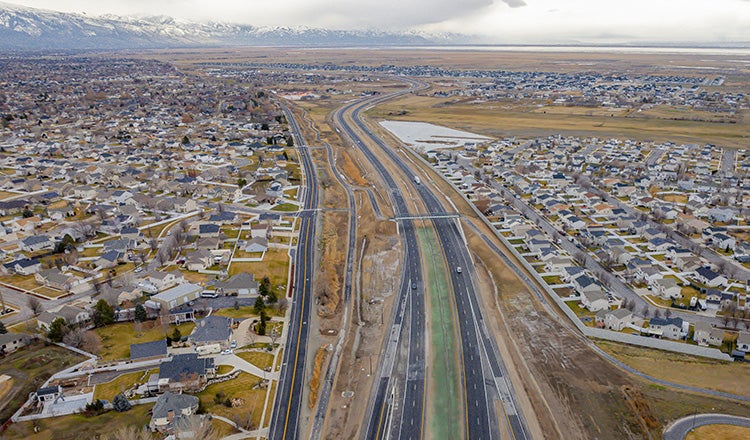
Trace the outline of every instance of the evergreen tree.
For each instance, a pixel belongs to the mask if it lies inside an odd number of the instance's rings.
[[[47,334],[47,336],[51,341],[56,342],[61,342],[66,333],[70,330],[69,329],[66,322],[62,317],[57,317],[50,325]]]
[[[100,299],[96,304],[94,308],[93,319],[96,327],[105,326],[114,323],[114,310],[104,299]]]
[[[262,297],[258,296],[254,304],[254,310],[256,314],[260,314],[264,311],[265,305],[265,304]]]
[[[129,410],[132,406],[129,401],[124,394],[120,393],[113,398],[112,404],[115,410],[119,412],[124,412]]]
[[[138,304],[135,306],[134,315],[135,321],[140,322],[144,322],[147,318],[147,313],[145,309],[142,304]]]

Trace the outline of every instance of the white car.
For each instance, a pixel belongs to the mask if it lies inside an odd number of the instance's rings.
[[[230,349],[226,349],[222,351],[221,354],[225,355],[229,355],[233,353],[234,352]]]
[[[136,267],[134,271],[136,273],[142,272],[143,270],[143,268],[139,266],[140,267]]]
[[[462,273],[462,269],[461,266],[457,266],[456,271],[458,273]]]

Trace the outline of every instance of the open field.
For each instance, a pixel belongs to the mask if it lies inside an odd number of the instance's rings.
[[[4,422],[18,409],[27,398],[29,393],[37,389],[54,373],[84,360],[84,357],[72,352],[54,345],[46,346],[42,343],[36,343],[21,349],[3,358],[0,364],[0,374],[9,375],[13,380],[13,386],[0,402],[0,422]]]
[[[256,279],[261,279],[265,276],[269,277],[271,284],[274,288],[278,286],[286,286],[289,267],[289,256],[287,250],[270,248],[266,252],[263,261],[259,262],[240,262],[231,264],[229,271],[230,276],[243,272],[254,274]]]
[[[729,425],[709,425],[696,428],[693,432],[688,433],[685,440],[742,440],[750,438],[750,428],[741,427]]]
[[[3,439],[11,440],[15,439],[34,440],[83,440],[94,439],[103,433],[114,433],[121,429],[131,427],[141,427],[147,425],[150,419],[148,412],[154,405],[136,405],[128,411],[123,413],[119,413],[115,411],[110,411],[95,417],[87,417],[80,414],[43,419],[35,422],[24,422],[11,425],[3,435]],[[39,426],[39,431],[35,434],[34,425]]]
[[[624,363],[638,370],[657,378],[677,383],[743,395],[750,396],[750,365],[736,362],[722,362],[703,358],[622,344],[611,342],[597,341],[598,346]]]
[[[725,123],[666,119],[644,116],[618,116],[614,113],[603,115],[594,113],[589,115],[572,112],[539,113],[528,106],[514,102],[499,102],[471,103],[466,99],[442,98],[409,95],[401,99],[386,103],[369,111],[368,115],[376,119],[390,119],[427,122],[495,137],[518,136],[542,136],[561,133],[566,135],[610,137],[619,137],[647,141],[668,141],[688,143],[714,143],[719,145],[741,147],[750,142],[750,117],[742,116],[738,123]]]
[[[140,324],[141,328],[140,332],[136,331],[139,324],[133,323],[119,323],[91,330],[97,334],[102,340],[102,347],[99,354],[102,360],[110,360],[127,359],[130,355],[130,344],[148,342],[159,340],[173,333],[175,326],[171,325],[165,326],[157,325],[156,321],[147,321]],[[187,322],[177,326],[184,337],[190,334],[195,325],[193,322]]]

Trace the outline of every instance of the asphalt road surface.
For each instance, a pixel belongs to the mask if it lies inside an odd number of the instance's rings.
[[[285,113],[300,153],[305,177],[305,189],[304,214],[300,215],[301,224],[295,261],[294,283],[287,339],[276,397],[274,403],[269,434],[270,439],[297,439],[300,435],[299,427],[301,407],[303,400],[305,369],[312,292],[312,277],[314,269],[314,253],[316,245],[316,226],[318,199],[318,183],[309,152],[293,114],[285,109]]]
[[[670,425],[665,431],[663,437],[664,440],[683,440],[689,432],[698,427],[707,425],[720,424],[740,426],[750,428],[750,418],[739,417],[735,416],[719,414],[698,414],[686,417],[678,420]]]

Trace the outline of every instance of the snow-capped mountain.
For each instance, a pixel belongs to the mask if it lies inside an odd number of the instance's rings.
[[[272,28],[222,23],[197,23],[164,16],[140,17],[125,17],[110,15],[91,17],[81,14],[67,13],[31,8],[0,2],[0,50],[81,49],[126,49],[258,45],[317,46],[365,46],[422,45],[434,43],[430,38],[413,33],[393,33],[370,31],[345,31],[318,29],[278,27]]]

